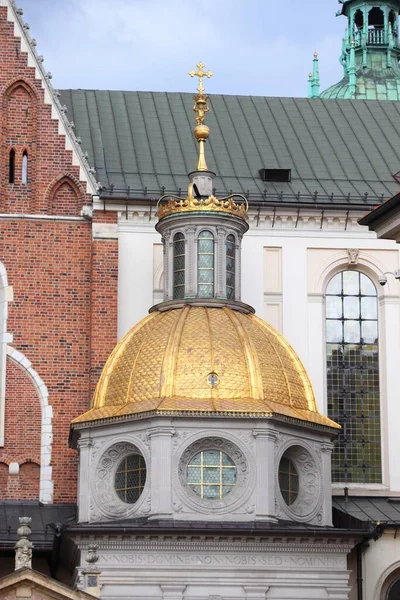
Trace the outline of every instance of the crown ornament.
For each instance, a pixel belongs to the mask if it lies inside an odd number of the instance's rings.
[[[157,209],[157,214],[160,219],[173,214],[188,212],[214,212],[225,213],[239,217],[243,219],[247,220],[248,204],[246,197],[240,194],[233,194],[227,197],[219,199],[212,195],[207,198],[198,198],[193,195],[193,185],[190,183],[187,198],[183,199],[179,197],[166,195],[161,197],[158,202]]]

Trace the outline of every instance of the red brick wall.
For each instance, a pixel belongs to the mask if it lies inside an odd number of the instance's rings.
[[[8,425],[5,429],[5,441],[4,448],[0,448],[0,462],[15,462],[22,463],[29,461],[40,463],[41,447],[41,408],[39,396],[31,380],[23,370],[9,359],[7,359],[6,399],[5,410],[5,421]]]
[[[57,190],[57,182],[64,176],[70,176],[74,192],[70,198],[71,204],[62,199],[62,210],[55,213],[60,214],[78,215],[83,204],[90,203],[90,197],[86,193],[86,187],[79,179],[79,167],[72,164],[72,151],[65,150],[65,136],[58,134],[58,121],[51,118],[51,106],[44,103],[44,91],[41,80],[35,78],[35,69],[28,66],[26,53],[21,52],[20,39],[13,36],[13,24],[6,21],[7,7],[0,7],[2,68],[0,72],[1,113],[0,118],[1,149],[0,174],[0,212],[49,213],[53,206],[52,189]],[[9,184],[9,155],[12,148],[16,151],[15,184]],[[25,149],[28,154],[28,185],[22,185],[21,177],[22,165],[22,154]],[[78,202],[75,194],[79,196]]]
[[[91,305],[91,320],[92,324],[91,345],[91,395],[93,393],[105,362],[117,342],[117,310],[118,276],[118,240],[95,239],[92,244],[92,269],[93,275]],[[94,211],[93,218],[93,223],[104,223],[117,224],[117,214],[98,211]]]
[[[45,103],[41,80],[35,80],[35,69],[27,66],[27,54],[21,52],[19,39],[13,36],[13,24],[6,21],[7,9],[0,6],[0,50],[2,58],[0,77],[0,212],[0,258],[7,271],[9,284],[14,288],[14,302],[9,304],[8,331],[13,334],[13,346],[27,357],[49,390],[49,402],[53,408],[53,428],[52,469],[54,484],[54,502],[75,502],[77,473],[76,454],[68,446],[69,424],[74,417],[87,410],[93,389],[106,359],[116,342],[118,254],[117,241],[92,240],[92,225],[90,221],[64,218],[79,216],[83,204],[91,204],[85,183],[79,180],[79,167],[72,165],[72,152],[65,149],[65,137],[58,134],[58,121],[51,118],[51,106]],[[14,478],[12,487],[2,492],[0,474],[0,501],[4,492],[12,499],[38,499],[38,464],[40,460],[40,430],[41,408],[31,381],[8,362],[5,448],[0,449],[0,463],[33,461],[22,466],[18,482]],[[28,185],[21,183],[22,155],[25,150],[28,154]],[[16,152],[14,183],[9,183],[9,157],[11,148]],[[25,218],[5,217],[17,213],[56,216],[56,218]],[[98,219],[116,223],[116,214],[101,213]]]
[[[1,222],[0,253],[7,270],[9,283],[14,289],[14,302],[9,304],[8,330],[13,334],[13,346],[23,352],[46,385],[49,392],[49,401],[53,408],[53,450],[52,461],[54,486],[54,502],[73,502],[76,497],[76,474],[75,453],[68,448],[69,424],[73,417],[86,410],[90,400],[89,387],[90,357],[91,234],[91,223],[84,221],[75,222],[65,221],[24,220],[6,220]],[[32,384],[27,377],[15,379],[14,369],[7,360],[6,438],[3,452],[9,460],[15,461],[23,453],[32,460],[37,460],[41,412],[39,398],[32,393]],[[31,437],[20,429],[33,414],[34,433]],[[19,419],[26,405],[31,413]]]

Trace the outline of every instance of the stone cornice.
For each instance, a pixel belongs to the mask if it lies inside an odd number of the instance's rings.
[[[316,553],[328,553],[332,554],[349,552],[360,539],[362,535],[350,537],[321,537],[327,532],[322,532],[317,536],[307,536],[305,532],[294,535],[290,534],[286,537],[281,534],[270,534],[266,536],[252,536],[244,535],[238,539],[237,531],[229,534],[235,537],[235,541],[228,542],[228,531],[226,536],[207,534],[207,542],[204,535],[159,535],[154,540],[155,535],[130,535],[125,532],[123,536],[96,535],[95,539],[102,551],[145,552],[169,551],[176,552],[253,552],[257,553],[280,552],[293,552],[304,551]],[[93,542],[93,535],[79,535],[73,534],[73,539],[81,551],[86,551],[87,547]]]

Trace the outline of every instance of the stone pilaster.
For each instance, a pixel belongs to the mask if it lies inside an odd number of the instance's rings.
[[[152,473],[151,474],[151,519],[171,518],[172,512],[171,476],[172,464],[172,437],[175,432],[174,428],[167,426],[159,426],[148,429],[148,435],[150,440]]]
[[[323,502],[322,508],[323,520],[323,524],[328,526],[332,525],[332,497],[330,492],[331,488],[331,465],[332,453],[334,445],[328,442],[324,442],[321,446],[322,474]]]
[[[268,586],[250,585],[246,586],[242,586],[245,592],[245,599],[248,600],[263,600],[266,598],[266,594],[269,588]]]
[[[275,445],[277,437],[276,432],[270,429],[254,429],[253,434],[255,438],[256,470],[256,519],[261,520],[276,521],[275,510]]]
[[[89,484],[91,471],[90,467],[91,459],[91,454],[92,440],[88,437],[79,439],[77,444],[78,448],[79,471],[78,484],[78,495],[79,501],[78,508],[79,522],[89,522],[90,504]]]
[[[162,596],[163,600],[183,600],[183,593],[186,589],[186,585],[182,585],[176,584],[170,583],[172,584],[165,584],[161,585]]]

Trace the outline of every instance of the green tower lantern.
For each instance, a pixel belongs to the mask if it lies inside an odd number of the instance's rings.
[[[341,2],[343,8],[336,14],[347,16],[348,24],[343,41],[340,59],[344,72],[342,80],[321,93],[318,97],[335,99],[340,98],[355,99],[400,100],[400,70],[399,66],[400,52],[400,47],[398,35],[400,4],[400,0],[345,0]],[[317,96],[314,85],[314,94],[309,94],[312,98]]]

